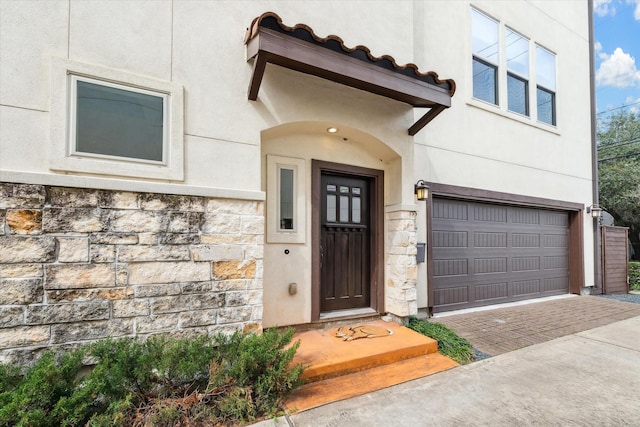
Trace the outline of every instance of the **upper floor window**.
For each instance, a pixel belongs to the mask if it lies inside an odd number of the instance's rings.
[[[168,98],[166,94],[110,83],[84,77],[71,75],[71,82],[71,144],[73,148],[73,154],[83,154],[93,156],[119,157],[154,162],[162,162],[165,157],[168,124],[166,115]]]
[[[499,31],[498,23],[484,14],[472,9],[472,38],[473,60],[473,96],[478,99],[494,104],[498,105],[498,79],[499,57]]]
[[[540,46],[536,46],[536,71],[537,89],[536,93],[537,101],[537,116],[539,121],[552,125],[556,125],[556,108],[555,103],[556,81],[556,72],[555,55],[546,49]]]
[[[546,124],[556,126],[556,56],[548,50],[540,46],[524,35],[472,7],[471,12],[472,64],[472,95],[474,99],[485,101],[498,107],[502,114],[517,113],[521,120],[533,119]]]
[[[527,116],[529,115],[529,101],[528,97],[529,87],[528,83],[529,77],[529,40],[511,29],[506,28],[506,35],[505,40],[506,44],[507,84],[507,108],[511,111]]]

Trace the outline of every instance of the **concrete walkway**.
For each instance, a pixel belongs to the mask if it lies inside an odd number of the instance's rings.
[[[444,372],[358,397],[330,404],[314,409],[274,420],[262,421],[261,426],[329,427],[386,426],[521,426],[533,425],[550,426],[611,426],[640,425],[640,317],[634,317],[593,329],[544,342]]]

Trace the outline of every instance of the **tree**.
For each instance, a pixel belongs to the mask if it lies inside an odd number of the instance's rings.
[[[615,225],[629,227],[629,236],[635,250],[636,257],[640,256],[640,112],[622,109],[611,112],[607,117],[599,120],[596,134],[598,153],[599,196],[601,206],[612,215],[615,221]]]

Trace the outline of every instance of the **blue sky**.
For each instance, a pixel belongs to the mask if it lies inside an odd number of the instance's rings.
[[[596,94],[597,110],[599,115],[606,115],[608,110],[615,109],[625,106],[636,111],[640,111],[640,0],[594,0],[594,16],[596,67]]]

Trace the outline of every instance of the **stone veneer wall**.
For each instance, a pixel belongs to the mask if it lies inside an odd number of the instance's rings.
[[[50,186],[0,183],[0,361],[27,363],[42,349],[74,346],[107,337],[140,336],[161,333],[181,334],[196,333],[214,333],[233,330],[261,331],[264,217],[263,202],[199,197],[55,187]]]
[[[416,220],[417,215],[415,211],[393,211],[387,213],[386,236],[388,246],[386,264],[386,285],[385,289],[386,297],[385,303],[386,311],[401,317],[416,315],[418,311],[417,296],[417,266],[416,261],[417,243]]]

